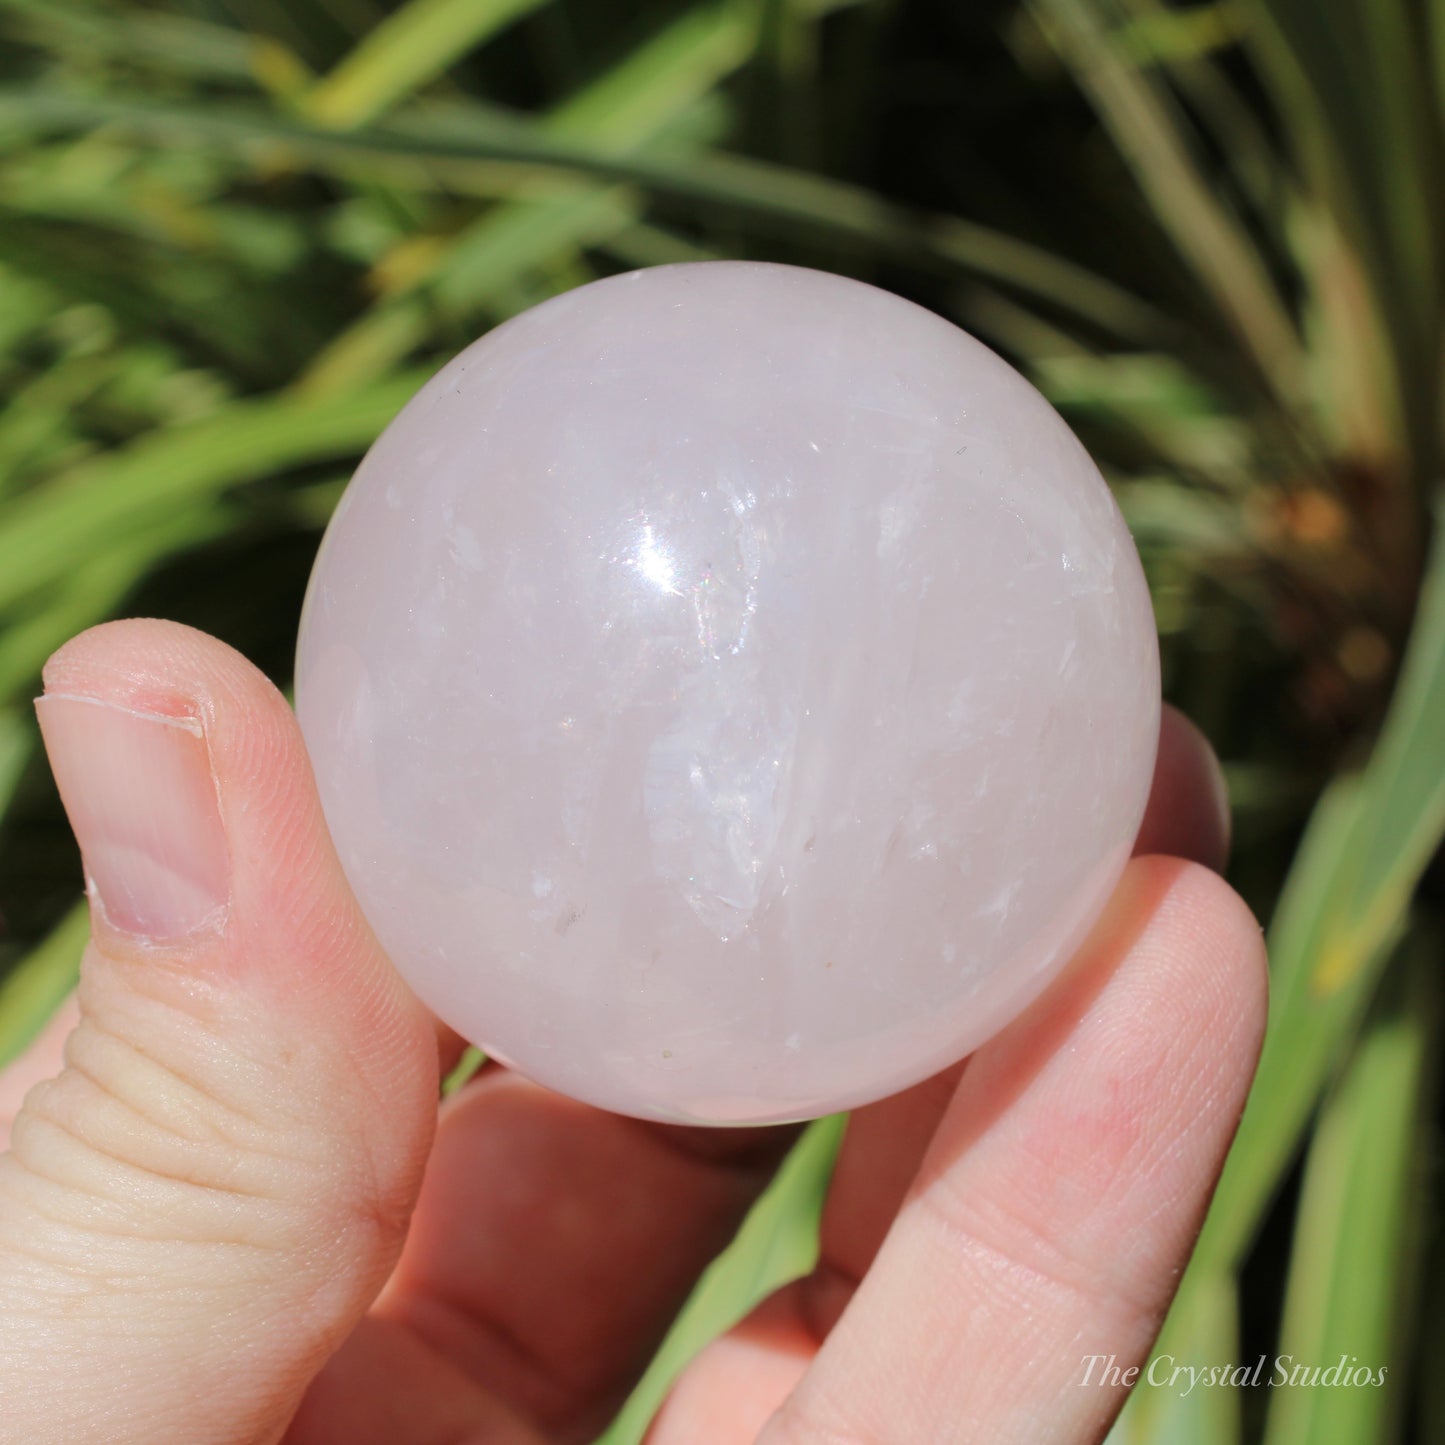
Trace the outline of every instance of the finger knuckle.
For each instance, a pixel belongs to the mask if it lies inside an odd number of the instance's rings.
[[[154,976],[144,984],[95,979],[80,1023],[67,1042],[63,1073],[29,1092],[13,1125],[4,1186],[56,1229],[81,1229],[116,1240],[222,1247],[234,1254],[300,1249],[315,1235],[320,1219],[334,1236],[344,1237],[348,1223],[367,1231],[396,1228],[385,1201],[373,1199],[375,1171],[356,1132],[340,1126],[327,1088],[336,1071],[306,1038],[243,1016],[244,1002]]]
[[[788,1397],[773,1416],[760,1438],[760,1445],[897,1445],[877,1432],[840,1418],[833,1404],[808,1392],[799,1391]]]
[[[1050,1302],[1069,1315],[1085,1314],[1110,1305],[1121,1306],[1131,1314],[1150,1314],[1156,1306],[1152,1298],[1136,1293],[1127,1274],[1108,1258],[1093,1259],[1031,1212],[1022,1198],[1012,1201],[1001,1191],[977,1192],[960,1188],[956,1181],[943,1174],[917,1196],[914,1203],[932,1223],[945,1252],[989,1290],[1005,1298],[1011,1306],[1037,1312]]]

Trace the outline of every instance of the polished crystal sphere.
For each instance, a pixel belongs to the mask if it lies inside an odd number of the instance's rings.
[[[664,267],[603,280],[549,300],[483,336],[420,390],[363,461],[326,534],[307,597],[298,651],[297,706],[338,853],[368,919],[404,977],[444,1022],[535,1081],[604,1107],[653,1119],[721,1124],[807,1118],[896,1092],[960,1058],[1010,1022],[1060,970],[1100,911],[1126,860],[1147,798],[1158,730],[1159,676],[1150,601],[1133,544],[1102,478],[1066,425],[1032,387],[982,344],[928,311],[852,279],[782,265],[720,262]]]

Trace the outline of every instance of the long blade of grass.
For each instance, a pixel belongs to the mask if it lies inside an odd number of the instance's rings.
[[[1239,1391],[1225,1386],[1192,1388],[1171,1377],[1175,1364],[1229,1370],[1238,1362],[1238,1298],[1232,1280],[1213,1278],[1207,1291],[1202,1289],[1188,1320],[1188,1331],[1174,1336],[1171,1356],[1160,1356],[1153,1370],[1142,1376],[1104,1445],[1234,1445],[1243,1438]]]
[[[1438,533],[1398,687],[1377,746],[1359,780],[1343,778],[1324,796],[1299,853],[1271,929],[1272,983],[1271,1022],[1259,1074],[1196,1257],[1231,1269],[1237,1264],[1289,1160],[1343,1041],[1353,1028],[1402,929],[1415,885],[1445,833],[1445,536]]]
[[[632,188],[578,184],[562,194],[538,200],[513,202],[494,208],[441,248],[430,266],[399,295],[390,296],[331,341],[296,383],[299,390],[314,395],[372,378],[404,356],[426,334],[432,315],[432,296],[447,315],[465,315],[487,305],[525,273],[560,252],[603,241],[636,223],[643,204]],[[736,8],[706,4],[688,12],[538,122],[548,135],[583,139],[609,154],[621,154],[649,141],[748,57],[752,33]]]
[[[753,0],[757,15],[757,60],[746,87],[747,130],[756,147],[792,165],[816,166],[822,152],[822,132],[818,88],[821,42],[819,27],[821,7],[809,0]]]
[[[1445,836],[1445,528],[1438,528],[1430,568],[1422,586],[1413,634],[1387,722],[1371,761],[1352,846],[1324,911],[1320,941],[1311,975],[1312,988],[1323,995],[1347,983],[1359,962],[1397,927],[1420,875]]]
[[[1288,230],[1304,203],[1297,181],[1263,115],[1246,100],[1242,87],[1219,57],[1232,58],[1240,42],[1248,34],[1249,18],[1244,8],[1228,0],[1182,10],[1162,0],[1124,0],[1129,17],[1114,34],[1114,42],[1128,62],[1161,68],[1198,119],[1201,133],[1209,137],[1250,209],[1251,220],[1263,226],[1271,244],[1282,252],[1289,251]]]
[[[545,0],[410,0],[365,34],[355,48],[298,103],[301,112],[319,125],[343,129],[367,124],[399,101],[445,72],[451,65],[526,14],[539,8]]]
[[[752,55],[753,34],[738,6],[708,3],[685,12],[620,60],[615,66],[555,107],[537,123],[545,133],[558,137],[586,138],[601,150],[620,153],[653,137],[665,123],[680,114]]]
[[[1445,0],[1432,0],[1428,14],[1428,21],[1430,36],[1430,52],[1433,66],[1436,118],[1442,134],[1445,134]]]
[[[1417,6],[1406,0],[1251,0],[1251,37],[1293,147],[1331,207],[1336,224],[1360,253],[1389,343],[1392,373],[1381,390],[1399,407],[1395,423],[1405,430],[1402,458],[1422,490],[1434,484],[1439,447],[1438,420],[1441,315],[1445,299],[1445,250],[1440,243],[1445,210],[1441,181],[1440,96],[1432,92],[1426,36]]]
[[[1362,774],[1341,776],[1326,790],[1311,819],[1271,925],[1272,1012],[1258,1075],[1203,1230],[1158,1347],[1167,1352],[1193,1328],[1194,1316],[1222,1280],[1232,1281],[1343,1051],[1365,1012],[1386,963],[1402,936],[1414,887],[1445,832],[1445,585],[1445,532],[1437,536],[1400,682],[1373,755]]]
[[[115,15],[47,0],[0,0],[0,14],[6,18],[6,29],[27,40],[54,48],[68,57],[90,56],[153,64],[169,74],[205,80],[248,83],[255,78],[263,42],[241,30],[192,17],[143,12]]]
[[[1431,1258],[1424,1280],[1423,1317],[1416,1359],[1429,1362],[1445,1359],[1445,1234],[1437,1230],[1432,1241]],[[1445,1372],[1427,1367],[1417,1370],[1415,1412],[1419,1425],[1418,1440],[1428,1442],[1445,1441]],[[1426,1144],[1432,1158],[1445,1157],[1445,1139],[1438,1124]]]
[[[173,508],[170,515],[152,522],[130,540],[99,548],[84,567],[70,570],[63,583],[33,613],[14,620],[0,634],[0,698],[16,697],[34,687],[46,658],[71,636],[115,614],[125,597],[163,558],[202,545],[225,532],[234,521],[224,507],[187,505]],[[4,812],[5,793],[0,786],[0,815]]]
[[[19,708],[11,706],[0,711],[0,818],[5,814],[22,773],[32,754],[35,743],[35,732],[30,720]]]
[[[1349,1376],[1362,1368],[1372,1379],[1364,1385],[1307,1383],[1271,1391],[1265,1445],[1347,1445],[1394,1440],[1402,1424],[1406,1363],[1401,1354],[1420,1264],[1424,1125],[1440,1042],[1439,935],[1420,929],[1401,951],[1400,964],[1347,1068],[1325,1104],[1310,1149],[1297,1220],[1278,1354],[1300,1363],[1331,1367],[1347,1359]]]
[[[45,940],[0,982],[0,1068],[19,1055],[40,1031],[77,981],[81,956],[89,936],[88,907],[77,903]]]
[[[407,373],[346,395],[315,402],[286,397],[232,403],[203,421],[147,435],[130,446],[82,464],[65,477],[16,499],[0,524],[0,607],[11,605],[36,588],[56,581],[94,552],[163,525],[180,505],[216,495],[239,483],[303,464],[362,452],[425,379],[425,373]]]
[[[1177,350],[1192,340],[1181,326],[1123,288],[1044,249],[959,218],[914,213],[860,187],[742,157],[718,154],[681,161],[650,155],[603,155],[584,144],[553,139],[525,121],[477,112],[461,124],[424,117],[393,122],[388,129],[332,133],[249,108],[166,106],[32,88],[0,88],[0,134],[70,132],[108,125],[154,145],[231,152],[253,146],[270,158],[280,149],[319,168],[343,175],[360,162],[374,175],[391,161],[406,170],[419,159],[438,167],[503,160],[637,184],[648,190],[879,253],[990,277],[1111,335],[1141,345]]]
[[[1165,89],[1129,61],[1111,40],[1104,7],[1095,0],[1030,0],[1031,6],[1095,106],[1160,221],[1287,407],[1297,406],[1304,388],[1304,357],[1297,328],[1249,236],[1201,172],[1186,138],[1185,122]]]

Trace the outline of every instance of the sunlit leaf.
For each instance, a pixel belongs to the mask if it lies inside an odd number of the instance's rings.
[[[1152,205],[1155,214],[1252,353],[1261,370],[1288,406],[1296,404],[1303,389],[1303,356],[1298,331],[1261,256],[1240,223],[1198,167],[1185,136],[1183,119],[1166,90],[1129,62],[1109,37],[1107,0],[1032,0],[1033,7],[1059,41],[1060,49],[1095,104]]]
[[[1331,1368],[1346,1360],[1347,1383],[1296,1384],[1272,1390],[1265,1445],[1351,1445],[1396,1440],[1402,1427],[1407,1375],[1404,1347],[1417,1286],[1423,1219],[1423,1123],[1441,1047],[1440,936],[1422,931],[1403,948],[1398,971],[1322,1111],[1306,1165],[1278,1351],[1293,1363]]]
[[[423,374],[393,377],[370,388],[320,402],[288,398],[234,403],[213,417],[193,425],[155,433],[124,450],[95,459],[44,489],[18,498],[0,518],[0,608],[86,563],[93,550],[142,535],[164,524],[179,504],[216,495],[239,483],[286,467],[362,452],[422,383]]]
[[[153,144],[186,148],[282,147],[312,164],[344,174],[360,163],[382,168],[390,161],[405,169],[419,159],[441,167],[476,160],[508,160],[634,183],[663,194],[851,244],[921,261],[942,262],[1001,281],[1117,335],[1153,345],[1180,339],[1182,328],[1124,289],[1039,247],[958,218],[918,216],[862,188],[738,156],[715,154],[682,164],[662,157],[603,155],[582,144],[555,140],[523,120],[491,114],[397,121],[391,129],[332,134],[262,112],[215,106],[203,110],[43,91],[0,89],[0,127],[39,133],[113,125]]]
[[[0,1068],[18,1056],[37,1035],[78,980],[80,958],[89,935],[88,911],[84,904],[76,904],[49,936],[0,982]]]
[[[365,35],[353,52],[300,99],[300,110],[321,125],[342,128],[368,123],[402,98],[438,76],[459,59],[511,23],[539,7],[543,0],[408,0]]]

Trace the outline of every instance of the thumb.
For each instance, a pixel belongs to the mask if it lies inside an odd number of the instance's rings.
[[[360,915],[331,848],[298,729],[284,700],[255,669],[224,645],[179,625],[143,621],[111,624],[79,636],[50,660],[38,712],[55,775],[84,857],[93,928],[79,987],[80,1021],[66,1043],[64,1071],[29,1092],[0,1161],[0,1392],[6,1403],[5,1438],[38,1442],[183,1445],[278,1440],[312,1376],[368,1306],[398,1253],[433,1130],[438,1090],[435,1027],[392,970]]]

